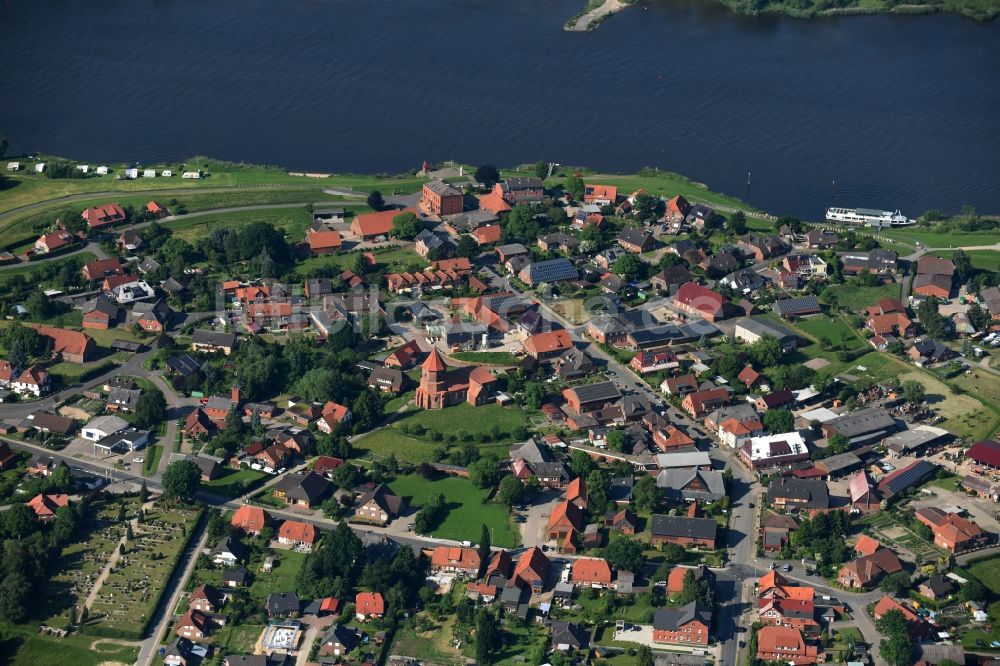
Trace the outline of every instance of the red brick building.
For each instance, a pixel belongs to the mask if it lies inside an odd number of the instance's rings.
[[[440,180],[435,180],[424,184],[422,190],[421,205],[429,212],[441,216],[463,213],[463,195],[460,190]]]

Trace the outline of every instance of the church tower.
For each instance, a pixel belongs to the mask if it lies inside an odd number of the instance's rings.
[[[420,383],[416,393],[416,400],[419,407],[425,409],[440,409],[446,406],[448,390],[447,383],[447,366],[436,348],[432,348],[431,352],[422,365],[422,371]]]

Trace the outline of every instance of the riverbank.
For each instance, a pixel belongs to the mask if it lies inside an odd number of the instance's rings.
[[[811,0],[724,0],[717,0],[737,13],[752,16],[771,14],[782,14],[797,18],[826,18],[840,16],[856,16],[882,13],[908,15],[930,14],[941,12],[955,13],[979,21],[989,21],[1000,15],[1000,0],[929,0],[925,2],[912,2],[894,5],[893,0],[838,0],[819,0],[815,3]],[[564,26],[565,31],[584,32],[595,30],[608,17],[636,3],[636,0],[589,0],[587,6],[578,14],[568,20]]]
[[[634,4],[636,0],[589,0],[588,4],[582,12],[569,19],[564,26],[564,30],[574,32],[584,32],[594,30],[608,17]]]

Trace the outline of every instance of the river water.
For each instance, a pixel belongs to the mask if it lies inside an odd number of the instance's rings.
[[[913,216],[928,208],[952,210],[969,203],[986,212],[1000,212],[1000,22],[979,23],[957,16],[874,16],[813,20],[740,17],[707,0],[651,0],[608,19],[595,33],[565,33],[560,26],[582,6],[582,0],[151,0],[4,0],[0,5],[0,129],[18,152],[36,150],[99,162],[179,160],[197,154],[317,171],[396,172],[447,159],[510,165],[542,159],[612,171],[634,171],[647,165],[677,171],[774,212],[816,219],[829,204],[895,208]]]

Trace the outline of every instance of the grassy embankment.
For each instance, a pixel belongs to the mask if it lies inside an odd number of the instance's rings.
[[[994,0],[914,0],[904,3],[896,3],[889,0],[820,0],[816,2],[802,2],[798,0],[721,0],[722,3],[739,13],[752,15],[767,14],[785,14],[799,18],[845,15],[855,15],[879,13],[918,14],[942,12],[957,13],[970,18],[983,21],[988,20],[1000,14],[1000,5]]]

